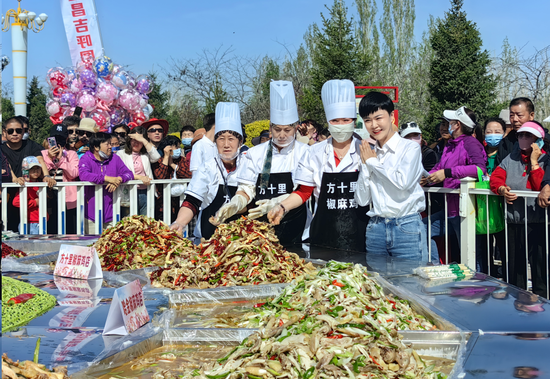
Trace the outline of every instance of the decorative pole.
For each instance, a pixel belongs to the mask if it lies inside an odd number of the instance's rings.
[[[27,31],[29,29],[36,33],[40,32],[44,28],[44,24],[48,17],[44,12],[37,16],[35,12],[30,12],[26,10],[22,10],[20,4],[21,0],[18,0],[18,6],[17,10],[9,9],[4,17],[2,14],[2,30],[7,33],[11,25],[12,36],[12,50],[13,72],[14,98],[15,115],[27,116],[27,110],[26,95],[27,93]],[[13,23],[10,19],[13,18]]]

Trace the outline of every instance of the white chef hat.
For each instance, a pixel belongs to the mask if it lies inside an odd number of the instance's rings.
[[[272,124],[281,125],[289,125],[299,120],[297,106],[292,82],[280,80],[282,81],[272,81],[270,84],[270,120]]]
[[[338,118],[357,118],[355,95],[355,88],[353,82],[349,80],[329,80],[323,85],[321,94],[327,121]]]
[[[239,106],[237,103],[227,102],[219,102],[216,107],[215,114],[215,133],[223,131],[234,131],[241,135],[243,135],[241,123],[240,112]]]

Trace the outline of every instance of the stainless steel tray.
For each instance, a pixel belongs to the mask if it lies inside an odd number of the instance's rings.
[[[58,252],[62,244],[86,246],[95,243],[98,239],[98,235],[84,235],[86,236],[78,235],[25,235],[4,241],[6,244],[15,249],[21,250],[29,255],[46,254],[44,253]]]

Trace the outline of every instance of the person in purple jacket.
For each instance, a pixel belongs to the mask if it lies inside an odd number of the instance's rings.
[[[100,222],[100,232],[106,228],[112,226],[113,216],[113,192],[117,189],[120,184],[134,179],[133,173],[124,163],[118,155],[112,154],[111,135],[107,133],[99,132],[90,138],[89,144],[90,150],[85,153],[81,158],[79,162],[79,175],[81,180],[106,185],[103,192],[103,216]],[[95,233],[95,194],[94,187],[89,186],[85,188],[85,234],[91,234]]]
[[[455,111],[445,110],[443,116],[449,120],[449,133],[453,136],[445,147],[440,161],[430,172],[429,176],[420,183],[423,184],[435,184],[443,182],[443,188],[459,189],[461,179],[467,177],[478,178],[478,167],[486,174],[486,167],[487,157],[483,145],[472,135],[477,125],[477,118],[474,112],[464,106]],[[450,232],[455,234],[460,245],[459,195],[449,194],[447,196],[448,208],[447,216],[444,209],[431,215],[431,237],[441,236],[445,234],[445,217],[447,217]],[[435,241],[431,240],[432,252],[432,261],[439,262],[439,255]],[[461,257],[451,257],[451,261],[459,261]],[[424,223],[427,224],[428,218],[424,218]]]

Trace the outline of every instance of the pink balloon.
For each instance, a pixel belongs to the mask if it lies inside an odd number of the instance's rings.
[[[67,74],[63,68],[59,67],[54,67],[49,70],[46,76],[46,80],[49,85],[53,89],[66,85],[68,80]]]
[[[101,100],[102,100],[106,103],[105,104],[109,105],[116,99],[118,92],[117,88],[111,83],[110,82],[102,81],[96,88],[96,97]]]
[[[81,81],[79,79],[75,78],[68,83],[68,88],[71,92],[76,94],[80,92],[84,86],[83,85]]]
[[[90,112],[94,110],[96,106],[96,101],[95,97],[91,94],[87,92],[82,92],[84,93],[81,93],[77,100],[77,106],[81,106],[83,110],[87,112]]]
[[[131,114],[131,122],[135,122],[138,126],[144,124],[142,123],[146,121],[146,117],[143,111],[141,110],[139,110]]]
[[[110,124],[110,120],[109,115],[106,111],[100,110],[96,110],[90,114],[89,117],[93,119],[96,123],[102,132],[103,131],[109,128]]]
[[[128,111],[133,112],[139,109],[139,103],[140,97],[138,93],[134,90],[130,89],[125,90],[121,91],[118,100],[119,105]]]
[[[50,116],[54,116],[61,113],[61,106],[58,101],[52,100],[51,100],[46,103],[46,109],[48,113]]]

